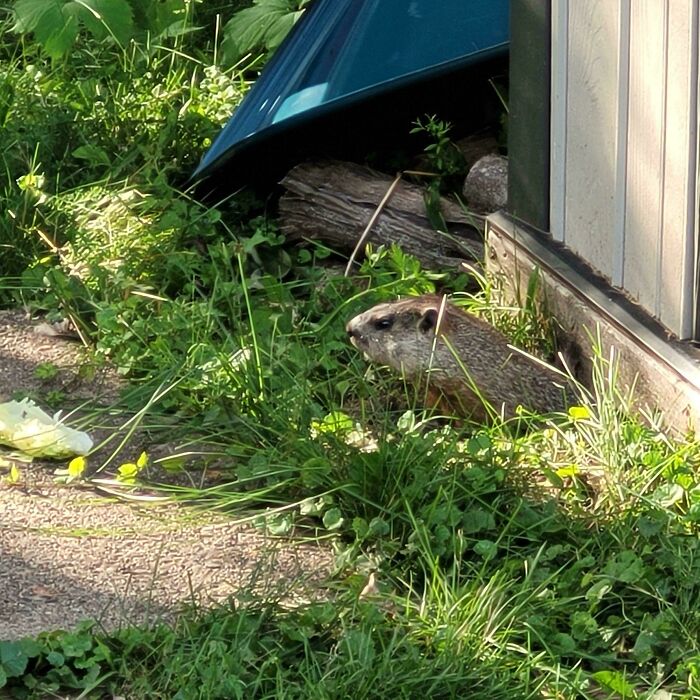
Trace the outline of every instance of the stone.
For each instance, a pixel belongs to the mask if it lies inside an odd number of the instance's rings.
[[[463,196],[469,209],[479,213],[491,213],[504,208],[507,203],[508,179],[508,158],[497,154],[488,154],[479,159],[472,167],[468,174],[463,187]]]

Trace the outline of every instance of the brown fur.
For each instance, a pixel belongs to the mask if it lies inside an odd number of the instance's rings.
[[[497,412],[509,417],[515,415],[518,404],[538,414],[565,410],[573,395],[565,379],[553,369],[540,363],[510,347],[507,339],[491,325],[435,295],[424,295],[378,305],[350,320],[346,327],[352,343],[372,360],[401,371],[406,378],[437,390],[445,397],[451,410],[476,419],[487,418],[484,400]]]

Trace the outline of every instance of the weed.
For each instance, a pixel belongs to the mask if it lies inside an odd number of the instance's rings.
[[[439,119],[434,115],[426,115],[425,119],[418,119],[414,122],[415,126],[410,133],[421,135],[428,140],[428,144],[424,147],[424,156],[429,173],[430,179],[425,191],[425,198],[426,211],[430,222],[436,230],[447,231],[447,226],[443,218],[440,206],[441,195],[447,192],[453,192],[460,191],[466,174],[466,164],[464,156],[456,144],[452,142],[448,135],[452,127],[450,123]]]
[[[508,304],[504,303],[504,293],[501,280],[483,274],[477,270],[472,269],[471,274],[478,287],[477,293],[455,295],[454,302],[466,310],[483,318],[500,330],[517,346],[528,352],[554,360],[554,350],[556,346],[554,321],[548,309],[546,298],[543,293],[539,269],[534,269],[528,280],[524,297]]]
[[[436,115],[427,115],[422,119],[418,119],[414,122],[415,126],[410,133],[415,134],[424,134],[430,139],[430,143],[426,146],[424,150],[428,164],[439,177],[439,182],[444,180],[446,186],[452,178],[459,177],[463,178],[465,174],[465,161],[462,153],[449,137],[449,133],[452,127],[451,123],[438,119]]]
[[[222,58],[230,65],[236,64],[248,54],[265,52],[269,54],[279,45],[303,12],[309,0],[253,0],[253,5],[242,9],[235,13],[223,28]]]
[[[41,12],[30,22],[28,0],[14,6],[21,41],[0,34],[0,115],[4,180],[0,224],[0,301],[19,301],[39,313],[70,318],[97,355],[114,364],[131,382],[120,406],[123,426],[107,440],[122,448],[141,425],[153,440],[182,438],[188,453],[207,453],[220,479],[205,488],[171,488],[169,493],[245,519],[275,536],[323,536],[336,550],[338,575],[329,601],[286,611],[273,603],[183,613],[174,626],[128,627],[108,634],[91,625],[0,645],[0,686],[24,697],[69,690],[147,697],[300,697],[651,698],[700,696],[700,649],[699,448],[695,436],[671,436],[659,416],[634,417],[632,396],[617,389],[616,358],[598,355],[593,391],[557,421],[493,422],[490,426],[441,424],[421,408],[421,397],[380,368],[368,367],[346,342],[345,321],[381,300],[447,287],[459,293],[458,302],[491,321],[527,351],[552,355],[552,335],[536,274],[517,310],[498,303],[498,289],[482,278],[480,294],[463,294],[468,280],[428,272],[397,248],[371,249],[354,281],[334,272],[330,251],[317,244],[287,246],[265,204],[242,193],[208,209],[177,189],[246,89],[243,65],[224,71],[198,25],[210,26],[218,11],[212,3],[128,3],[132,13],[120,30],[109,11],[98,28],[82,6],[63,40]],[[148,478],[149,457],[120,463],[117,449],[101,463],[75,459],[60,477],[70,483],[111,468],[128,485]],[[446,124],[432,117],[416,127],[432,139],[427,155],[443,177],[459,172]],[[274,8],[277,27],[252,42],[276,40],[300,4],[259,2],[245,15],[250,19]],[[186,457],[175,452],[155,461],[175,469]],[[64,405],[71,396],[55,393],[46,398]],[[37,375],[50,380],[55,369],[46,364]],[[21,479],[16,469],[3,479],[11,484]],[[53,13],[77,3],[53,2]],[[240,42],[232,25],[226,41]]]

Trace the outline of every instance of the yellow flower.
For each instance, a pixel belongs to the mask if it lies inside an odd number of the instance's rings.
[[[573,406],[568,409],[568,414],[570,418],[574,421],[579,420],[584,420],[592,417],[588,408],[584,406]]]

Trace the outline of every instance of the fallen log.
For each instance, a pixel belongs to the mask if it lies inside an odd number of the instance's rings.
[[[322,240],[339,251],[351,252],[391,186],[392,178],[368,168],[347,162],[328,161],[304,163],[293,168],[280,182],[286,191],[281,197],[279,205],[281,231],[291,240],[310,239]],[[465,261],[483,261],[484,250],[483,233],[477,228],[481,223],[480,219],[466,212],[457,204],[445,198],[440,198],[440,209],[448,231],[436,231],[431,225],[426,210],[424,189],[401,179],[379,213],[366,239],[375,246],[397,244],[406,252],[418,258],[424,267],[431,269],[456,269]]]

